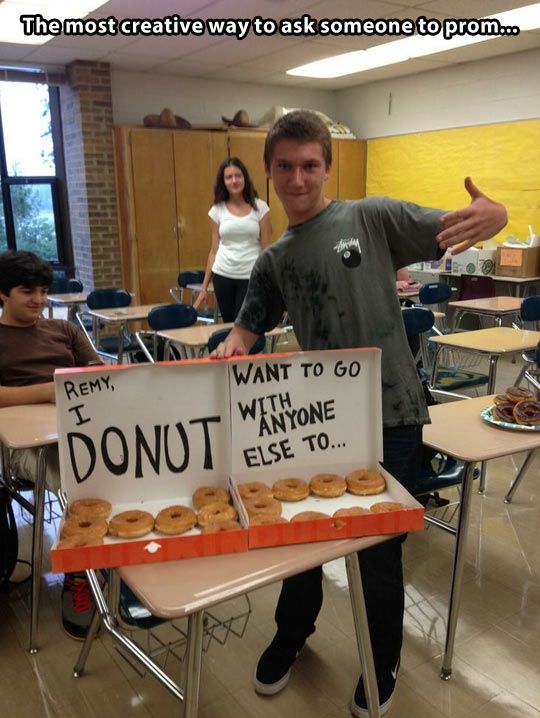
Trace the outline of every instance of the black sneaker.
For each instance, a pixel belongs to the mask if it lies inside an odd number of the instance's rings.
[[[263,695],[273,695],[284,689],[289,680],[292,665],[303,647],[304,642],[298,643],[283,635],[278,632],[259,660],[255,673],[253,681],[256,692]]]
[[[84,640],[88,631],[92,617],[94,608],[90,586],[84,573],[70,573],[65,575],[62,591],[62,623],[64,629],[69,636],[78,640]]]
[[[400,662],[399,659],[395,667],[386,671],[381,675],[377,675],[380,709],[380,715],[383,716],[389,711],[393,700],[395,688]],[[357,718],[369,718],[367,706],[367,702],[364,690],[363,679],[361,675],[351,701],[351,714]]]

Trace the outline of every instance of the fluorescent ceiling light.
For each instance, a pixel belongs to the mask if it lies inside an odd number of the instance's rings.
[[[456,36],[446,40],[442,32],[436,35],[413,36],[375,46],[365,50],[349,52],[297,67],[287,71],[288,75],[317,78],[335,78],[406,61],[413,58],[421,57],[503,37],[503,35],[491,36],[470,35]],[[484,19],[497,19],[502,26],[517,26],[522,31],[540,28],[540,3],[531,5],[489,16]]]
[[[20,44],[40,45],[50,40],[54,36],[48,35],[38,35],[26,36],[23,32],[23,26],[20,20],[20,15],[40,15],[48,20],[55,19],[62,21],[68,18],[80,18],[84,17],[105,3],[108,0],[3,0],[0,4],[0,42]]]

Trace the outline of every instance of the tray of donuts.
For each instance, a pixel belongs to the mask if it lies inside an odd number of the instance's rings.
[[[248,547],[247,533],[245,520],[235,506],[234,490],[216,486],[201,486],[188,498],[113,506],[105,499],[90,497],[73,501],[68,507],[60,526],[59,537],[51,552],[53,571],[62,572],[205,556],[246,551]]]
[[[284,476],[277,478],[275,472],[265,480],[245,481],[236,477],[237,488],[245,511],[245,520],[249,529],[249,548],[327,540],[419,530],[423,529],[423,507],[387,472],[379,465],[370,469],[347,466],[335,467],[336,474],[328,472],[313,474],[311,470],[295,472],[296,476]]]
[[[494,396],[494,404],[481,410],[481,417],[488,423],[503,429],[526,431],[540,431],[540,402],[536,400],[533,393],[526,388],[513,386],[506,389],[505,393]]]

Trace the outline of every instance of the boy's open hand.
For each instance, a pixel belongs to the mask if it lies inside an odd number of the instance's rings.
[[[483,193],[475,186],[470,177],[465,177],[465,187],[471,198],[471,203],[465,208],[446,213],[441,219],[444,229],[437,235],[436,239],[441,249],[455,248],[450,252],[454,255],[462,252],[479,242],[491,238],[507,225],[507,214],[506,209],[503,205],[492,200]]]

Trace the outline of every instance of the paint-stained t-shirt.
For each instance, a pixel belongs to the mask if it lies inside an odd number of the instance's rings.
[[[418,261],[434,259],[442,255],[434,238],[441,230],[440,217],[444,212],[384,197],[372,197],[360,201],[332,202],[319,214],[302,224],[289,227],[278,241],[261,254],[254,267],[245,301],[236,323],[259,335],[273,328],[286,310],[302,350],[317,350],[376,346],[382,348],[382,386],[383,424],[387,427],[424,424],[429,421],[424,396],[406,336],[395,284],[396,269]]]

